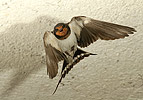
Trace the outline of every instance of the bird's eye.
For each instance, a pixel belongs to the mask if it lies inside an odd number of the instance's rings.
[[[55,31],[58,31],[58,29],[55,29]]]

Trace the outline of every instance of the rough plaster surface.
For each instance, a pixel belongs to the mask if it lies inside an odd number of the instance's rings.
[[[0,0],[0,100],[143,100],[143,0]],[[52,30],[55,24],[59,22],[65,22],[69,21],[72,17],[79,15],[85,15],[97,19],[135,27],[137,31],[137,33],[127,38],[114,41],[98,41],[87,48],[84,48],[88,51],[99,54],[96,56],[92,56],[85,59],[75,66],[66,77],[62,82],[57,91],[55,95],[52,95],[53,90],[54,90],[59,78],[59,74],[54,80],[49,79],[46,73],[45,55],[42,38],[45,31],[48,30]]]

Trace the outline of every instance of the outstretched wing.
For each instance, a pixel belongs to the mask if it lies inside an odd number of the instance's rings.
[[[44,40],[44,44],[46,55],[47,72],[49,74],[49,78],[51,78],[51,79],[55,77],[57,75],[58,71],[58,62],[62,60],[66,59],[66,57],[61,51],[60,47],[58,45],[57,39],[55,37],[51,32],[45,32],[43,39]]]
[[[102,40],[112,40],[122,38],[129,36],[128,34],[132,34],[137,31],[133,28],[126,26],[124,26],[116,24],[106,22],[92,19],[84,16],[79,16],[77,17],[73,17],[69,23],[68,23],[70,28],[71,28],[72,31],[76,34],[78,41],[78,45],[81,47],[86,47],[100,38]]]

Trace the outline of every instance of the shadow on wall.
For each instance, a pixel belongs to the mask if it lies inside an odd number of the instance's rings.
[[[2,78],[3,73],[10,74],[9,79],[4,87],[3,91],[1,91],[3,96],[9,93],[13,89],[21,83],[32,73],[34,73],[40,70],[40,68],[45,67],[46,70],[45,61],[45,56],[44,58],[45,53],[43,45],[43,36],[44,32],[48,30],[52,30],[53,27],[58,20],[47,16],[38,17],[38,18],[32,22],[28,23],[20,23],[12,26],[8,29],[2,34],[0,36],[0,49],[1,47],[0,54],[0,74]],[[0,80],[1,83],[3,81],[1,80]]]

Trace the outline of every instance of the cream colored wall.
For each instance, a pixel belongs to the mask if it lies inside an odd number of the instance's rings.
[[[1,0],[0,3],[0,100],[143,100],[143,0]],[[59,74],[54,80],[48,79],[46,72],[46,68],[44,55],[45,55],[44,51],[42,38],[45,31],[48,30],[52,30],[55,24],[59,22],[68,22],[72,17],[79,15],[83,15],[91,17],[95,19],[107,21],[130,26],[136,28],[137,32],[133,35],[127,38],[113,41],[98,41],[87,48],[85,50],[99,54],[96,56],[92,56],[82,61],[74,67],[62,82],[57,91],[55,95],[51,95],[54,90],[59,79]]]

